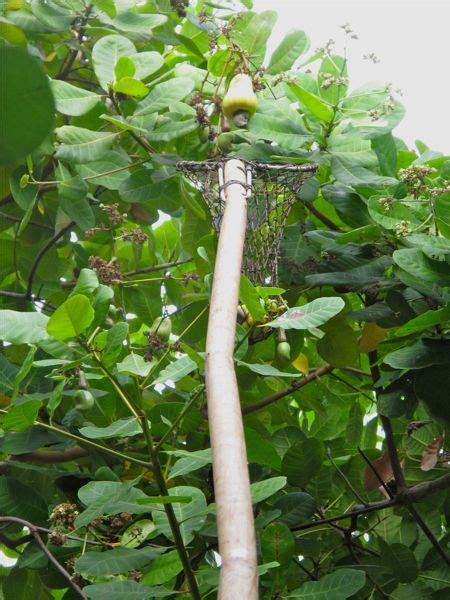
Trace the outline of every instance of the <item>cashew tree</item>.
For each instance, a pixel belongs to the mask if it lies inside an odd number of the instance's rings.
[[[177,167],[178,162],[226,158],[296,165],[315,163],[318,169],[300,188],[285,224],[276,280],[257,284],[241,276],[234,359],[243,416],[257,547],[260,598],[439,600],[448,597],[450,479],[448,446],[450,370],[450,157],[419,142],[412,149],[393,132],[405,112],[391,85],[373,83],[352,87],[345,44],[358,44],[350,27],[344,25],[347,42],[309,49],[307,10],[293,17],[293,28],[270,56],[265,52],[277,13],[252,11],[252,1],[119,0],[5,0],[0,21],[1,105],[0,165],[0,597],[5,600],[90,598],[94,599],[217,598],[220,564],[205,387],[205,343],[218,226],[200,190]],[[245,118],[228,118],[221,104],[228,91],[242,109],[242,89],[251,98]],[[245,83],[228,90],[236,75]]]

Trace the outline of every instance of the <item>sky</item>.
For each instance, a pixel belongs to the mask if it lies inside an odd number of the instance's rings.
[[[394,131],[394,135],[403,139],[411,148],[417,139],[426,143],[431,149],[450,154],[450,72],[448,67],[450,54],[449,32],[450,14],[450,0],[428,1],[377,1],[361,0],[350,2],[316,0],[312,2],[297,0],[254,0],[254,11],[259,12],[270,9],[278,12],[278,20],[268,45],[269,51],[273,50],[291,29],[304,29],[311,41],[311,51],[322,46],[331,38],[336,41],[335,49],[338,54],[342,47],[345,35],[340,26],[348,22],[360,40],[352,40],[348,47],[349,75],[352,89],[370,81],[393,83],[394,89],[400,88],[403,95],[399,99],[406,107],[406,117]],[[364,54],[374,53],[380,62],[376,64],[362,58]]]

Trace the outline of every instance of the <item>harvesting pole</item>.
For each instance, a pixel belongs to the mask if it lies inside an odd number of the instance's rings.
[[[236,327],[236,311],[238,304],[242,260],[247,222],[248,170],[245,163],[237,159],[232,159],[225,162],[221,193],[225,205],[221,223],[213,281],[206,345],[206,383],[209,427],[211,443],[219,544],[219,552],[222,560],[218,600],[235,600],[240,597],[249,600],[258,600],[256,543],[244,433],[238,388],[233,359]]]

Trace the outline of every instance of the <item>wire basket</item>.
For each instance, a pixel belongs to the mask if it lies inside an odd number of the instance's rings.
[[[243,260],[243,272],[256,285],[278,285],[278,264],[280,256],[280,246],[287,218],[292,207],[305,180],[312,176],[317,171],[317,164],[302,164],[298,165],[270,163],[244,160],[237,157],[230,157],[217,160],[198,161],[179,161],[176,168],[185,175],[202,195],[210,211],[214,230],[219,233],[225,202],[224,165],[227,160],[238,159],[245,165],[247,178],[247,194],[249,198],[247,214],[247,228]]]

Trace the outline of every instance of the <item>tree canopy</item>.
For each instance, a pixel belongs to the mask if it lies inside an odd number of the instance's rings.
[[[450,416],[450,158],[418,141],[414,150],[392,133],[405,111],[391,85],[374,83],[352,88],[345,50],[330,41],[322,48],[310,49],[305,11],[270,57],[265,52],[277,13],[253,13],[251,0],[240,3],[174,0],[6,0],[0,21],[2,88],[0,223],[0,548],[15,564],[0,567],[1,597],[7,600],[92,598],[215,598],[220,567],[204,383],[205,335],[217,237],[207,204],[199,191],[176,167],[178,161],[238,156],[246,160],[319,165],[315,174],[303,183],[286,222],[276,282],[257,285],[242,277],[235,360],[243,412],[257,536],[261,598],[438,600],[448,597],[450,477],[446,438]],[[234,73],[250,74],[259,104],[246,129],[229,128],[221,113],[221,101]],[[355,43],[350,27],[344,25],[348,43]]]

